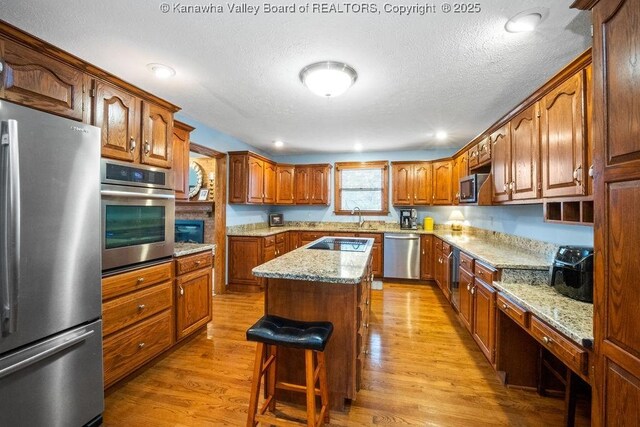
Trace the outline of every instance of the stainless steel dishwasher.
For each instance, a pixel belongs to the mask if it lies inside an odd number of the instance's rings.
[[[411,233],[384,233],[384,278],[420,279],[420,238],[419,234]]]

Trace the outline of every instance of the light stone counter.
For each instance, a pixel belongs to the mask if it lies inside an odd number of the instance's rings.
[[[516,283],[503,281],[493,283],[494,287],[510,299],[579,344],[587,348],[591,348],[593,344],[593,304],[577,301],[560,294],[552,287],[545,284]]]
[[[363,252],[337,251],[329,250],[309,249],[307,248],[325,238],[321,238],[302,247],[287,253],[256,267],[252,271],[255,276],[259,277],[343,284],[359,284],[366,274],[373,243],[373,239],[362,239],[367,241],[367,249]]]
[[[216,244],[185,243],[174,243],[174,257],[179,257],[206,251],[211,251],[215,256]]]

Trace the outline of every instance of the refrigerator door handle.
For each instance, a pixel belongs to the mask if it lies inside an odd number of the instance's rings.
[[[4,336],[17,332],[17,308],[19,284],[20,240],[20,184],[18,138],[18,124],[16,120],[7,120],[0,122],[0,162],[1,166],[0,179],[0,188],[2,192],[0,196],[0,314],[0,334]]]
[[[1,379],[23,369],[38,362],[48,358],[62,351],[85,341],[90,336],[95,333],[92,329],[88,331],[54,346],[14,364],[0,370],[0,379]]]

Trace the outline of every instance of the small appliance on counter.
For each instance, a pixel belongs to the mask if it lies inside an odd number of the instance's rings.
[[[432,217],[425,217],[423,221],[423,229],[427,231],[433,231],[434,227],[434,221]]]
[[[576,300],[593,303],[593,248],[587,247],[565,246],[561,246],[557,253],[552,266],[550,283],[559,293]]]
[[[417,209],[400,209],[400,229],[417,229]]]

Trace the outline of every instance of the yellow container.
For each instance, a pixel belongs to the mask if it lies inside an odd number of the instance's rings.
[[[423,229],[427,231],[433,231],[434,226],[434,222],[433,218],[429,217],[425,217],[423,223]]]

